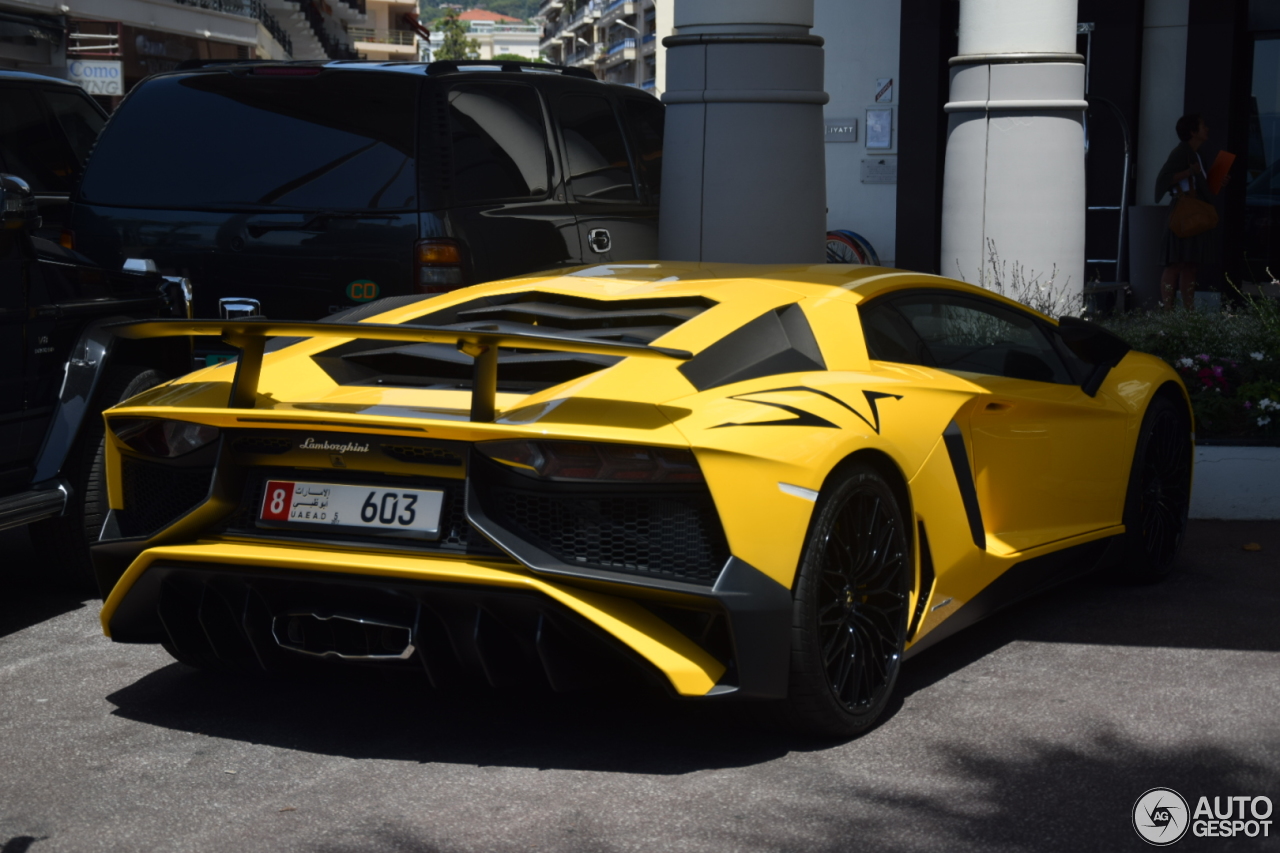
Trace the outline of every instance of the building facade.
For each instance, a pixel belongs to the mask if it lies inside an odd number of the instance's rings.
[[[367,24],[366,0],[103,0],[0,0],[0,66],[78,81],[109,106],[147,75],[174,69],[182,62],[205,59],[358,59],[349,30]]]
[[[651,90],[657,89],[658,54],[662,35],[670,33],[670,16],[665,16],[667,30],[659,32],[657,0],[543,0],[536,19],[542,23],[541,54],[548,62],[591,69],[603,80],[637,86]]]

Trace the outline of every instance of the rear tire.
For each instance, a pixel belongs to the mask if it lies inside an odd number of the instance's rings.
[[[898,676],[906,638],[910,566],[906,522],[891,487],[872,467],[854,464],[820,495],[800,564],[794,595],[790,684],[784,713],[790,726],[807,734],[839,738],[851,737],[871,728],[887,706]]]
[[[1154,399],[1145,413],[1135,449],[1124,509],[1125,551],[1121,574],[1126,580],[1142,583],[1153,583],[1170,575],[1186,528],[1190,499],[1193,444],[1190,419],[1185,407],[1162,396]]]
[[[96,399],[96,405],[86,414],[80,434],[63,467],[63,476],[71,486],[72,494],[64,515],[32,524],[29,529],[32,542],[47,564],[56,584],[69,593],[89,595],[98,590],[87,547],[97,540],[109,508],[105,475],[105,427],[101,412],[163,382],[161,374],[150,368],[123,365],[109,369]]]

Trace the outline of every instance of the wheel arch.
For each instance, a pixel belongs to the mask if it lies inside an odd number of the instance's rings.
[[[45,482],[61,475],[69,455],[82,433],[85,421],[100,405],[103,379],[113,367],[125,365],[155,369],[170,376],[181,376],[192,368],[190,338],[149,341],[132,341],[116,338],[107,327],[111,323],[130,319],[118,316],[100,319],[86,328],[71,351],[63,370],[63,379],[51,422],[36,458],[33,482]]]
[[[1150,407],[1151,403],[1158,398],[1165,398],[1184,407],[1194,432],[1195,422],[1195,413],[1189,395],[1184,385],[1173,380],[1167,380],[1156,389],[1148,399],[1146,409]],[[1143,413],[1145,418],[1146,408]]]
[[[820,495],[826,493],[833,482],[854,464],[866,464],[883,477],[898,501],[905,520],[906,534],[912,567],[918,564],[917,553],[918,548],[914,509],[907,478],[899,465],[889,453],[877,448],[862,448],[848,455],[835,465],[824,479]],[[911,592],[916,593],[919,582],[918,572],[912,571]],[[818,515],[816,511],[811,517],[809,528],[806,532],[806,542]],[[796,578],[800,574],[797,567]],[[793,577],[793,590],[795,581]]]

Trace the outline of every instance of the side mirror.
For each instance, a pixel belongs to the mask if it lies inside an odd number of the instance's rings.
[[[1065,346],[1085,363],[1093,365],[1093,369],[1082,384],[1082,390],[1089,396],[1095,396],[1110,369],[1116,366],[1132,348],[1125,340],[1096,324],[1073,317],[1063,317],[1059,319],[1058,333]]]
[[[0,224],[5,230],[26,228],[35,229],[40,227],[42,223],[33,193],[26,181],[12,174],[0,174]]]

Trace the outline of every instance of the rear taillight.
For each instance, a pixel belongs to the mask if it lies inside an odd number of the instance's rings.
[[[420,293],[441,293],[456,289],[465,285],[463,274],[460,247],[457,241],[445,238],[433,238],[419,241],[415,245],[414,283],[416,291]]]
[[[505,440],[479,443],[475,446],[480,452],[520,473],[540,479],[576,482],[692,483],[705,482],[693,453],[686,449],[589,442],[531,440]]]
[[[147,418],[121,418],[111,420],[110,425],[114,434],[132,450],[145,455],[162,458],[172,458],[185,455],[207,445],[217,439],[219,432],[217,428],[201,424],[174,420]]]

